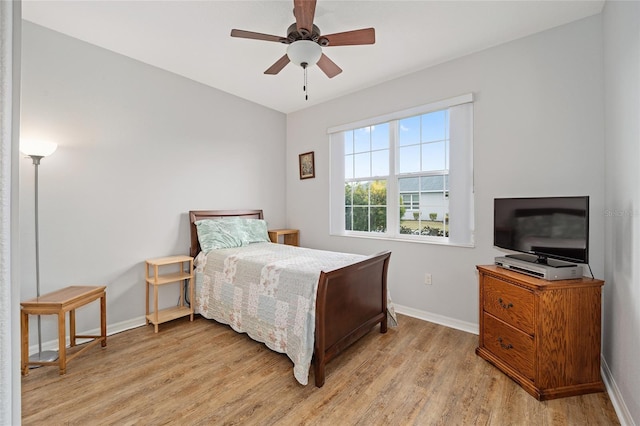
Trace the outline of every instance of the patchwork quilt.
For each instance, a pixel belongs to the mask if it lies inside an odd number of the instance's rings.
[[[271,243],[255,243],[242,247],[213,250],[206,254],[200,253],[195,261],[195,293],[194,310],[203,316],[229,325],[236,331],[246,333],[253,339],[262,342],[272,350],[286,354],[293,362],[295,379],[306,386],[314,347],[315,317],[316,296],[320,271],[342,267],[367,258],[362,255],[316,250]]]

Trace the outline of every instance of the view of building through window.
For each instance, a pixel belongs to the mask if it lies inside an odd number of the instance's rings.
[[[448,233],[448,219],[449,117],[446,109],[377,125],[373,125],[344,132],[345,184],[345,231],[387,232],[388,222],[388,208],[394,205],[397,209],[395,233],[447,237]],[[391,193],[398,202],[389,201]]]

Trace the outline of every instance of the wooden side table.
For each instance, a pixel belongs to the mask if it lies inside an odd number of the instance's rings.
[[[190,316],[190,321],[193,321],[194,288],[193,283],[193,257],[189,256],[178,255],[146,260],[145,272],[146,280],[146,324],[154,324],[154,332],[158,334],[158,325],[162,323],[186,316]],[[179,305],[171,308],[161,309],[158,308],[158,291],[160,286],[174,283],[180,283],[180,292]],[[153,286],[153,312],[150,311],[149,296],[150,298],[150,286]],[[185,285],[188,285],[189,297],[189,307],[185,301]],[[172,272],[160,271],[160,268],[172,267],[178,270]]]
[[[275,243],[279,243],[279,237],[283,235],[284,244],[295,246],[299,246],[299,230],[295,229],[274,229],[272,230],[268,230],[268,234],[271,242]]]
[[[22,375],[28,375],[28,365],[59,365],[60,375],[65,374],[67,363],[99,342],[105,348],[107,343],[106,324],[106,286],[70,286],[21,303],[21,359]],[[58,325],[59,357],[58,361],[45,362],[37,361],[29,361],[29,315],[51,315],[58,314]],[[100,298],[100,315],[101,331],[100,335],[76,335],[75,309],[85,305]],[[70,338],[70,347],[75,347],[77,338],[84,338],[95,339],[72,355],[66,357],[66,312],[69,312]]]

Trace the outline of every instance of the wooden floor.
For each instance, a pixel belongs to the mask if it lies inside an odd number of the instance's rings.
[[[160,332],[154,335],[152,325],[109,336],[107,348],[94,347],[68,364],[66,376],[59,376],[57,367],[44,367],[32,370],[22,381],[23,425],[131,425],[135,424],[156,425],[238,425],[304,424],[315,425],[463,425],[474,424],[507,425],[600,425],[619,424],[608,394],[603,393],[539,402],[488,363],[474,354],[478,336],[404,316],[399,317],[400,326],[382,335],[375,329],[327,366],[325,387],[315,388],[311,371],[309,386],[300,386],[293,377],[292,364],[286,356],[272,351],[225,326],[197,316],[193,323],[183,319],[160,325]]]

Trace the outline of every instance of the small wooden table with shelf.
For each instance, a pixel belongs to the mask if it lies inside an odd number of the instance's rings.
[[[21,359],[22,375],[28,375],[29,365],[59,365],[60,375],[65,374],[67,363],[100,341],[102,347],[106,347],[107,340],[106,327],[106,286],[70,286],[21,303]],[[58,327],[59,353],[57,361],[29,361],[29,315],[51,315],[58,314]],[[100,298],[100,335],[76,335],[75,309]],[[66,312],[69,312],[70,347],[76,346],[76,338],[82,338],[94,339],[72,355],[67,357],[66,350]]]
[[[279,237],[283,235],[284,244],[295,246],[299,246],[299,230],[295,229],[274,229],[272,230],[268,230],[268,234],[271,242],[275,243],[279,243]]]
[[[179,255],[146,260],[146,266],[145,270],[146,280],[146,324],[154,324],[154,332],[158,333],[158,324],[186,316],[190,316],[190,320],[193,321],[193,300],[194,296],[193,283],[193,257]],[[158,290],[160,286],[172,283],[180,283],[180,296],[178,306],[160,310],[158,308]],[[149,293],[150,286],[153,286],[153,312],[150,312]],[[185,281],[189,289],[189,307],[185,302]],[[167,269],[172,266],[179,270],[167,271],[160,271],[160,268]]]

